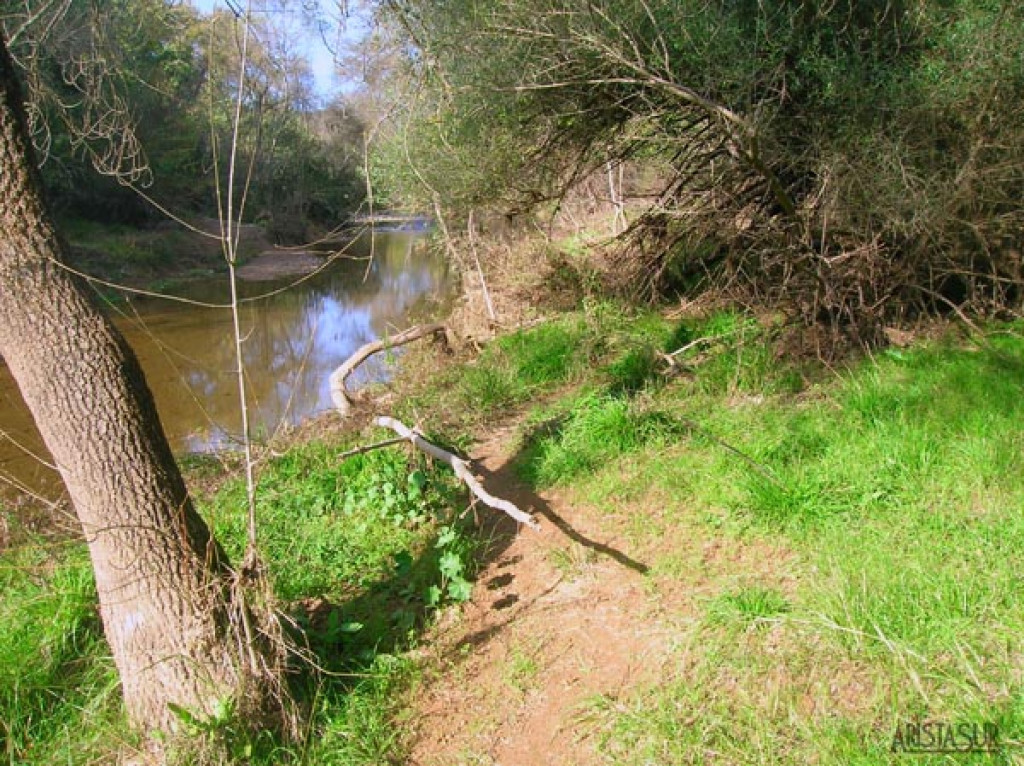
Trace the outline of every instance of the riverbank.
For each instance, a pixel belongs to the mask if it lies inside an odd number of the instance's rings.
[[[198,218],[185,224],[168,220],[148,228],[96,223],[79,219],[60,221],[61,230],[69,242],[69,261],[71,266],[106,287],[103,283],[159,292],[192,281],[227,275],[228,270],[220,240],[220,224],[215,218]],[[262,225],[244,224],[240,227],[238,251],[238,279],[255,282],[272,281],[308,275],[323,267],[331,257],[347,251],[361,232],[353,229],[350,235],[315,241],[308,249],[276,246]],[[424,233],[427,227],[419,226],[407,231]],[[397,228],[396,233],[407,229]]]
[[[226,275],[228,271],[219,237],[219,223],[215,219],[206,218],[193,220],[186,226],[173,221],[164,221],[149,229],[94,223],[82,220],[61,221],[61,229],[70,244],[69,258],[71,267],[103,282],[159,292],[191,281]],[[275,246],[262,226],[244,223],[240,231],[238,253],[241,267],[239,277],[244,280],[269,281],[308,274],[322,266],[326,255]]]
[[[241,318],[248,366],[247,387],[251,402],[250,427],[260,440],[332,407],[326,380],[333,370],[359,346],[416,322],[443,319],[452,300],[453,282],[443,257],[426,249],[424,237],[405,233],[379,233],[374,236],[371,263],[369,238],[354,241],[344,255],[316,274],[305,273],[312,266],[322,266],[326,259],[288,251],[254,257],[241,268],[249,280],[240,280],[239,295],[246,304]],[[106,310],[134,350],[142,366],[172,449],[178,454],[229,449],[236,445],[239,425],[236,381],[230,372],[236,363],[227,275],[193,279],[169,291],[177,300],[161,300],[145,295],[108,303]],[[17,502],[19,519],[29,511],[9,487],[12,481],[49,500],[62,495],[57,473],[46,466],[46,453],[9,373],[0,365],[0,431],[10,437],[0,444],[0,505]],[[352,382],[356,387],[391,376],[391,359],[384,354],[359,370]],[[45,530],[53,514],[41,512],[30,529]],[[6,547],[13,537],[0,531],[0,548]]]
[[[398,446],[340,460],[345,449],[386,437],[383,432],[310,427],[284,454],[261,462],[260,533],[279,599],[305,629],[324,667],[352,675],[315,681],[306,692],[319,701],[308,744],[256,762],[593,764],[700,763],[886,763],[901,727],[925,720],[998,732],[1003,763],[1024,735],[1024,689],[1019,672],[1024,630],[1018,567],[1024,552],[1021,326],[993,327],[984,343],[956,331],[834,370],[775,358],[780,331],[735,312],[633,313],[616,304],[592,302],[454,359],[425,348],[407,368],[388,410],[475,459],[489,489],[538,514],[543,532],[520,531],[481,508],[466,514],[468,499],[449,473]],[[4,622],[19,627],[0,642],[3,688],[19,691],[2,699],[5,748],[24,764],[105,757],[130,747],[92,602],[89,569],[77,547],[37,544],[3,555]],[[207,483],[201,506],[230,553],[238,555],[244,542],[240,481],[214,459],[199,459],[189,465],[190,484]]]
[[[226,266],[218,239],[187,228],[169,220],[150,228],[131,227],[96,223],[79,219],[59,221],[62,233],[68,242],[70,265],[78,271],[106,282],[132,287],[157,290],[183,281],[226,273]],[[247,235],[246,256],[265,248],[266,241],[261,229],[254,227]],[[208,235],[214,235],[216,231],[215,220],[197,221]]]

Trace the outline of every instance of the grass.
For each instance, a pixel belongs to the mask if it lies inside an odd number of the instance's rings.
[[[378,764],[400,759],[405,740],[398,725],[404,696],[416,683],[418,669],[406,654],[436,609],[468,598],[477,546],[455,514],[464,505],[460,487],[448,471],[437,469],[395,447],[338,461],[339,446],[312,442],[292,449],[263,468],[257,512],[261,547],[279,603],[304,630],[305,640],[325,674],[312,675],[296,687],[313,713],[307,741],[286,747],[271,742],[231,743],[251,763]],[[89,562],[80,542],[23,544],[0,555],[0,610],[5,630],[0,633],[0,751],[11,764],[77,763],[116,757],[118,749],[134,742],[121,709],[117,678],[102,634]],[[200,506],[233,561],[239,559],[246,545],[245,492],[240,478],[217,481],[209,461],[192,461],[199,480],[220,488]],[[223,735],[230,738],[233,722],[225,720]]]
[[[615,403],[618,428],[610,432],[588,393],[567,406],[567,424],[530,452],[528,477],[539,485],[559,483],[612,513],[627,498],[632,509],[649,498],[675,498],[659,517],[633,528],[638,541],[660,550],[666,569],[685,578],[686,552],[672,553],[676,514],[735,547],[765,542],[791,550],[805,573],[789,596],[770,586],[724,587],[706,606],[706,618],[690,637],[693,649],[680,653],[678,680],[642,690],[629,700],[598,700],[591,712],[600,723],[603,752],[612,764],[700,763],[709,752],[728,763],[888,763],[893,732],[903,721],[995,722],[1003,742],[1024,740],[1024,686],[1019,673],[1024,631],[1019,561],[1024,560],[1024,428],[1024,342],[1013,336],[994,339],[994,350],[980,350],[955,338],[880,356],[794,395],[795,372],[771,370],[765,349],[741,350],[732,341],[693,366],[694,375],[667,386],[646,386],[626,405]],[[619,438],[629,408],[659,412],[700,426],[651,438]],[[832,680],[830,689],[807,683],[806,674]],[[1012,762],[1016,752],[1008,750],[984,762]],[[767,689],[773,703],[766,708],[757,697]],[[924,756],[921,763],[945,763],[945,757]],[[744,452],[745,461],[722,444]]]
[[[629,700],[598,700],[591,709],[609,763],[702,763],[710,752],[726,763],[887,763],[894,732],[905,722],[996,723],[1003,741],[1024,741],[1024,685],[1019,676],[1024,630],[1019,562],[1024,560],[1024,428],[1024,343],[1010,332],[982,350],[954,336],[911,349],[886,351],[837,374],[787,365],[774,358],[770,333],[734,311],[676,326],[650,315],[631,318],[610,332],[599,307],[596,314],[560,325],[600,328],[584,353],[569,358],[586,360],[587,370],[561,363],[532,378],[496,351],[485,354],[469,377],[470,389],[481,381],[500,381],[500,396],[480,396],[489,410],[556,392],[527,413],[517,462],[521,477],[538,488],[558,486],[609,513],[642,513],[639,523],[626,522],[638,545],[656,550],[653,577],[690,579],[705,564],[688,552],[686,538],[696,533],[734,547],[765,545],[790,552],[801,574],[782,591],[774,581],[736,586],[736,572],[716,574],[721,590],[704,605],[705,617],[681,642],[678,678],[640,691]],[[685,373],[667,382],[659,373],[660,355],[699,340],[676,358]],[[945,763],[943,757],[922,756],[921,763]],[[528,349],[532,330],[516,339]],[[1013,761],[1008,749],[995,762]],[[757,698],[768,687],[770,705]]]
[[[645,588],[657,604],[675,588],[694,592],[695,618],[676,621],[664,672],[643,688],[593,698],[580,712],[605,762],[617,764],[756,763],[880,764],[894,762],[893,737],[907,723],[995,724],[1006,749],[990,755],[956,755],[955,763],[1013,763],[1024,740],[1024,605],[1020,565],[1024,554],[1024,343],[1012,326],[982,349],[955,336],[863,360],[838,373],[781,364],[773,354],[771,333],[737,312],[674,323],[650,313],[625,318],[606,304],[494,341],[474,362],[440,371],[428,388],[412,393],[398,408],[464,446],[476,423],[525,409],[516,466],[525,481],[603,510],[610,528],[653,564]],[[308,444],[292,450],[263,469],[258,513],[261,541],[277,593],[303,626],[324,666],[350,675],[309,684],[305,692],[314,712],[307,743],[273,758],[306,764],[402,763],[408,699],[422,671],[409,654],[434,608],[468,597],[476,543],[454,517],[463,500],[451,477],[394,448],[337,462],[338,445]],[[79,550],[28,545],[3,554],[4,620],[18,628],[0,639],[3,751],[15,762],[44,763],[89,759],[125,736],[111,667],[98,629],[87,567]],[[236,558],[245,544],[242,485],[230,480],[203,506],[225,546]],[[521,647],[506,658],[505,681],[522,692],[536,682],[536,658]],[[573,578],[589,561],[573,549],[551,554],[551,566]],[[676,358],[682,372],[666,378],[661,355],[702,339]],[[914,755],[915,764],[949,764],[951,755]]]
[[[538,658],[542,648],[538,646],[514,646],[510,651],[505,661],[502,676],[504,685],[509,689],[513,689],[521,695],[529,692],[541,670],[541,666]]]
[[[32,541],[0,555],[0,622],[4,627],[0,634],[0,756],[12,764],[82,763],[108,751],[110,741],[131,743],[121,712],[116,671],[106,649],[95,602],[95,591],[88,559],[78,548],[55,548]]]
[[[579,398],[564,416],[557,428],[528,439],[523,455],[522,475],[537,486],[549,486],[567,481],[579,475],[592,473],[601,466],[610,464],[615,458],[647,446],[663,445],[685,431],[685,425],[664,412],[648,409],[624,398],[592,393]]]
[[[1024,344],[1013,338],[998,339],[996,352],[978,350],[954,338],[911,350],[887,353],[811,386],[804,371],[778,364],[763,330],[738,314],[723,314],[686,328],[644,319],[605,339],[580,387],[528,415],[519,461],[521,475],[537,487],[561,486],[614,513],[624,500],[643,508],[646,498],[676,498],[654,520],[651,506],[635,535],[664,550],[680,529],[697,519],[708,533],[741,545],[761,539],[790,550],[812,577],[803,577],[786,596],[774,585],[727,586],[709,602],[677,681],[644,690],[625,706],[617,701],[600,714],[605,753],[613,763],[699,763],[707,751],[721,754],[725,762],[887,763],[892,734],[902,722],[930,717],[953,722],[997,722],[1004,740],[1024,736],[1023,692],[1018,675],[1022,628],[1018,562],[1024,559],[1021,420]],[[683,356],[689,374],[668,384],[657,375],[657,350],[698,338],[711,339]],[[852,675],[849,693],[813,685],[802,677]],[[775,684],[773,705],[766,709],[755,697],[768,678]],[[662,552],[674,571],[692,565],[692,556]],[[482,362],[478,375],[498,374]],[[745,632],[756,625],[762,638]]]
[[[404,386],[404,395],[398,409],[399,416],[419,422],[425,421],[431,427],[464,439],[475,427],[504,413],[587,377],[596,362],[605,352],[606,341],[602,324],[586,316],[568,315],[533,328],[516,332],[493,341],[476,359],[418,376],[419,380],[410,380],[408,374],[400,384]]]
[[[332,674],[312,679],[303,691],[314,712],[308,740],[299,750],[269,755],[266,763],[289,762],[345,766],[393,762],[401,757],[406,741],[399,724],[403,700],[418,678],[418,668],[406,654],[436,608],[468,599],[477,543],[465,533],[455,512],[463,507],[461,488],[449,471],[436,468],[398,448],[371,452],[338,461],[339,446],[312,442],[295,448],[273,462],[261,475],[257,509],[261,545],[277,595],[289,608],[321,666]],[[229,554],[237,558],[245,548],[244,486],[237,480],[227,485],[207,503],[206,514]]]
[[[737,622],[745,626],[785,614],[790,611],[791,606],[785,596],[775,589],[758,586],[751,586],[733,592],[723,593],[712,602],[708,610],[708,616],[714,622],[725,624]]]

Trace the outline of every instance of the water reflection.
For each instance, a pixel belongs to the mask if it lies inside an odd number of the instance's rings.
[[[329,374],[360,345],[437,315],[450,293],[451,284],[445,262],[422,247],[422,237],[408,233],[377,234],[373,260],[342,260],[323,273],[281,292],[288,282],[243,283],[243,347],[253,428],[270,434],[282,423],[292,424],[331,407],[328,383]],[[156,399],[164,427],[175,451],[202,451],[230,446],[239,436],[240,424],[231,315],[227,309],[202,308],[158,299],[137,298],[117,307],[115,320],[138,355]],[[52,484],[52,473],[12,443],[11,438],[32,450],[42,452],[36,432],[5,367],[0,364],[0,427],[11,439],[0,438],[0,473],[38,489]],[[227,302],[226,280],[190,285],[187,297],[210,304]],[[352,388],[387,377],[387,360],[378,354],[349,378]]]

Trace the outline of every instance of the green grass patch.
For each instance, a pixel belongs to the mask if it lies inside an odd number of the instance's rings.
[[[375,451],[338,461],[339,447],[315,443],[297,446],[273,462],[260,474],[256,509],[259,545],[278,597],[288,604],[318,598],[338,607],[314,624],[307,625],[320,649],[340,654],[359,664],[372,660],[376,653],[401,646],[430,608],[467,599],[475,547],[452,511],[461,507],[461,486],[447,469],[435,468],[418,456],[411,458],[402,448]],[[232,560],[240,559],[248,539],[244,483],[236,479],[206,503],[205,513]]]
[[[425,386],[413,384],[398,411],[421,422],[443,423],[447,431],[465,429],[502,415],[502,411],[535,401],[569,385],[584,384],[589,389],[600,386],[612,396],[633,396],[658,381],[658,353],[675,349],[675,343],[690,337],[689,325],[670,323],[655,312],[632,314],[627,307],[611,303],[596,303],[579,313],[566,315],[496,339],[473,360],[451,366],[432,376]]]
[[[599,394],[588,394],[579,399],[566,414],[534,435],[528,435],[520,460],[520,473],[535,486],[548,486],[568,481],[578,476],[591,473],[621,456],[651,445],[664,444],[684,431],[686,426],[663,412],[653,411],[635,405],[627,399]]]
[[[84,547],[70,544],[60,549],[30,543],[0,555],[0,626],[0,754],[11,764],[82,763],[110,750],[107,738],[113,735],[116,741],[130,741],[121,710],[117,676],[100,625],[91,568]]]
[[[418,669],[413,661],[400,655],[378,654],[354,684],[329,684],[321,687],[314,701],[315,713],[307,740],[295,758],[296,763],[320,766],[378,766],[382,764],[402,762],[405,744],[403,732],[405,711],[403,701],[419,679]]]
[[[563,405],[564,421],[527,447],[533,477],[539,483],[561,482],[614,514],[625,499],[633,515],[646,497],[657,498],[644,522],[632,525],[639,543],[664,548],[695,519],[726,547],[762,540],[791,551],[804,573],[790,596],[758,585],[725,591],[708,603],[706,621],[679,667],[680,679],[645,690],[630,701],[598,700],[593,711],[602,728],[604,753],[613,763],[699,763],[711,752],[726,763],[886,763],[896,726],[922,720],[997,725],[1002,740],[1017,743],[1024,737],[1024,691],[1018,671],[1024,651],[1024,599],[1019,564],[1024,558],[1024,341],[1011,335],[992,339],[993,349],[977,349],[951,339],[911,349],[885,352],[805,390],[802,374],[777,366],[764,336],[734,319],[714,320],[692,328],[693,339],[719,331],[718,339],[681,355],[691,374],[663,386],[646,384],[635,399],[586,393]],[[659,412],[695,427],[639,439],[629,412]],[[968,756],[964,762],[1012,763],[1014,750],[991,756]],[[706,566],[683,549],[677,557],[663,550],[659,560]],[[661,577],[698,577],[663,565]],[[834,680],[822,688],[803,681],[817,676]],[[921,763],[946,763],[947,756],[920,756]],[[768,692],[783,674],[790,686]],[[775,695],[767,710],[759,700],[761,694]]]
[[[785,596],[776,589],[752,586],[719,595],[708,608],[708,616],[713,622],[722,623],[738,622],[745,625],[761,620],[765,620],[790,612],[791,606]]]
[[[541,392],[581,378],[596,352],[596,337],[583,320],[574,317],[554,321],[498,339],[485,349],[478,360],[459,371],[456,383],[456,395],[462,402],[462,406],[480,413],[488,413],[498,408],[521,403]]]
[[[398,447],[337,460],[341,447],[316,443],[295,446],[284,456],[271,462],[260,475],[257,509],[260,543],[277,594],[288,605],[322,667],[341,675],[321,677],[305,690],[313,712],[307,743],[287,755],[293,762],[342,766],[398,762],[406,744],[400,720],[404,698],[419,677],[415,663],[405,655],[433,610],[447,604],[469,599],[477,545],[455,513],[463,507],[462,488],[446,468],[438,468]],[[245,546],[244,486],[234,481],[207,502],[207,513],[227,550],[236,559]],[[279,752],[266,762],[279,763],[285,754]],[[300,605],[317,603],[312,612]]]
[[[469,598],[478,544],[457,516],[464,503],[461,487],[447,469],[437,468],[397,447],[338,460],[341,447],[316,443],[296,446],[262,468],[257,503],[258,542],[279,600],[304,632],[304,639],[328,674],[310,675],[297,685],[312,713],[307,742],[286,747],[269,740],[239,742],[245,761],[254,763],[377,764],[398,760],[405,744],[398,722],[405,696],[418,677],[414,662],[404,656],[435,609]],[[0,632],[0,751],[11,764],[81,763],[114,759],[119,745],[133,743],[122,709],[117,676],[102,635],[90,565],[83,545],[24,544],[0,555],[0,618],[5,629]],[[247,515],[243,482],[230,478],[200,505],[231,560],[239,561],[246,547]],[[191,461],[193,474],[202,478],[219,470],[205,461]],[[228,716],[214,724],[229,738],[234,724]]]

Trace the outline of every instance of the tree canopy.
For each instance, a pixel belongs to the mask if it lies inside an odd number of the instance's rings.
[[[551,208],[583,180],[615,163],[634,170],[633,197],[648,199],[621,241],[621,256],[636,267],[632,287],[646,294],[684,288],[709,272],[747,297],[767,298],[809,321],[825,319],[862,340],[871,341],[885,322],[902,313],[966,304],[978,312],[1000,312],[1019,302],[1024,82],[1024,9],[1011,2],[848,0],[824,4],[800,0],[770,3],[709,0],[460,0],[442,3],[389,0],[380,9],[383,36],[403,63],[391,69],[409,101],[379,153],[382,170],[399,194],[414,199],[437,195],[453,211],[486,204],[511,212]]]
[[[189,5],[159,0],[93,2],[71,0],[41,8],[9,2],[0,6],[12,53],[30,84],[35,141],[42,152],[44,179],[61,214],[137,223],[162,216],[138,191],[172,211],[215,216],[218,173],[222,181],[238,82],[242,22],[226,9],[205,17]],[[315,96],[308,62],[269,14],[253,14],[246,56],[241,128],[240,165],[252,174],[247,207],[249,218],[267,221],[279,239],[301,239],[306,222],[334,225],[362,201],[360,124],[342,101],[323,108]]]

